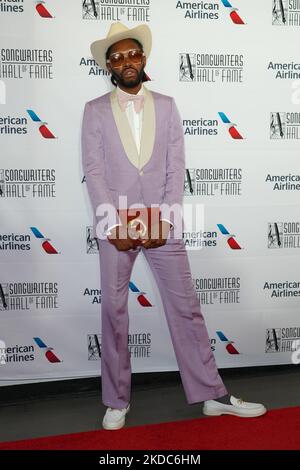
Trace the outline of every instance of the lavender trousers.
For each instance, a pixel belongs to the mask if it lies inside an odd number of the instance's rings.
[[[206,327],[192,280],[188,256],[182,239],[170,240],[162,247],[149,249],[141,248],[125,251],[118,251],[113,244],[106,240],[99,240],[99,253],[102,297],[101,304],[101,323],[102,327],[101,354],[101,367],[102,401],[105,406],[120,409],[126,407],[130,401],[131,389],[131,363],[128,345],[129,324],[128,305],[129,283],[133,266],[138,254],[142,251],[146,257],[159,289],[174,350],[184,390],[188,404],[214,399],[226,395],[227,391],[218,372]]]

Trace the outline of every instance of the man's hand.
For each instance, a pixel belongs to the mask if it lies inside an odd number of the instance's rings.
[[[151,248],[157,248],[166,244],[167,239],[168,235],[171,225],[166,221],[159,221],[159,223],[152,226],[151,234],[149,239],[142,241],[142,244],[146,249]]]
[[[108,241],[114,245],[119,251],[127,251],[133,248],[134,248],[133,240],[129,237],[127,229],[127,227],[121,226],[115,226],[111,231],[111,235],[107,236]]]

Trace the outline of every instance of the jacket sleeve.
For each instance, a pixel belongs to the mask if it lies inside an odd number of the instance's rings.
[[[182,121],[177,106],[173,97],[171,100],[171,110],[170,121],[168,131],[167,151],[166,174],[166,182],[164,198],[160,206],[161,212],[161,219],[168,220],[176,227],[176,221],[182,223],[182,204],[184,187],[185,169],[185,158],[184,135]],[[176,205],[176,214],[172,211],[169,210],[169,206]]]
[[[104,151],[103,146],[103,141],[101,131],[101,123],[95,114],[94,108],[89,102],[85,105],[83,117],[81,141],[82,145],[82,166],[86,181],[88,191],[94,214],[96,222],[98,220],[97,215],[97,209],[102,204],[109,204],[110,208],[105,217],[107,223],[106,226],[110,227],[117,224],[121,224],[115,205],[107,185],[105,177]],[[107,230],[100,230],[101,238],[106,238]],[[102,209],[100,214],[103,214]],[[104,225],[101,222],[101,227]]]

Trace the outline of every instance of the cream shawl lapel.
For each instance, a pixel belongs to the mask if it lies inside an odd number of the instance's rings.
[[[111,92],[110,96],[110,100],[114,118],[125,152],[129,160],[137,169],[141,170],[150,159],[153,151],[156,129],[156,124],[154,103],[154,99],[152,93],[143,84],[145,97],[144,101],[143,116],[142,133],[141,138],[140,153],[138,153],[137,147],[129,124],[127,118],[125,111],[123,112],[120,107],[118,102],[116,89]]]

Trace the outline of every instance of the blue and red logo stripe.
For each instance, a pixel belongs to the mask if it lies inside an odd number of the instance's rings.
[[[27,112],[34,123],[38,126],[40,134],[45,138],[48,139],[52,139],[56,138],[47,126],[48,123],[41,120],[33,110],[29,109],[27,109]]]
[[[61,361],[53,351],[53,348],[46,345],[41,338],[37,337],[35,337],[33,338],[39,348],[40,348],[44,351],[45,355],[45,356],[50,363],[60,363]]]
[[[222,4],[228,9],[229,15],[231,19],[234,24],[242,25],[246,24],[244,22],[238,13],[237,14],[238,9],[233,7],[229,1],[227,0],[221,0]]]
[[[46,7],[45,5],[45,1],[41,0],[37,1],[36,2],[35,8],[38,14],[43,18],[53,18],[53,17]]]
[[[227,116],[224,112],[220,112],[218,113],[222,121],[228,129],[228,131],[231,137],[235,140],[243,139],[242,135],[239,132],[236,127],[236,124],[231,122]]]
[[[219,338],[222,343],[225,343],[225,346],[228,353],[232,355],[240,354],[238,350],[233,345],[234,341],[231,341],[227,339],[227,338],[222,331],[218,331],[216,332]]]
[[[58,252],[50,242],[50,240],[49,238],[45,238],[42,234],[38,229],[37,227],[30,227],[31,230],[34,235],[41,243],[41,245],[44,251],[48,254],[58,254]]]
[[[132,292],[136,295],[137,300],[140,304],[141,306],[146,307],[152,307],[152,305],[145,295],[146,293],[139,290],[137,286],[131,281],[129,283],[129,287]]]

